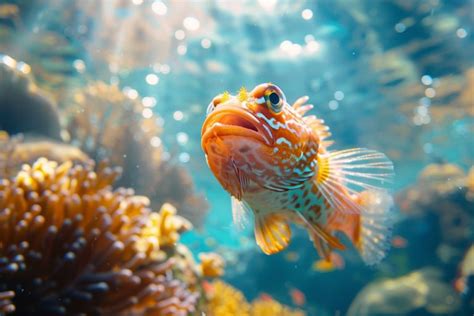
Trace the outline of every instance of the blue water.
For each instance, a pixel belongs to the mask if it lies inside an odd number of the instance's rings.
[[[41,1],[37,4],[1,0],[0,4],[18,3],[22,11],[22,22],[17,25],[8,16],[0,17],[0,26],[15,24],[16,38],[0,37],[0,52],[32,64],[42,63],[46,70],[57,74],[53,46],[40,54],[39,44],[29,44],[27,40],[44,31],[61,33],[75,52],[60,60],[74,69],[64,76],[63,86],[76,87],[83,80],[101,80],[118,85],[125,91],[136,90],[141,98],[152,97],[157,101],[152,111],[162,118],[162,145],[166,154],[190,172],[198,192],[203,193],[210,206],[203,229],[186,233],[181,240],[196,254],[202,251],[218,251],[230,260],[226,278],[252,298],[266,292],[289,304],[288,287],[296,287],[306,293],[309,312],[344,313],[361,287],[380,276],[394,277],[439,262],[436,251],[439,244],[425,246],[419,239],[428,238],[433,227],[429,219],[412,222],[407,230],[404,216],[396,211],[394,234],[402,234],[412,248],[391,250],[383,267],[366,268],[353,250],[345,255],[346,269],[326,274],[313,271],[310,264],[319,258],[302,230],[296,233],[295,242],[289,250],[302,254],[296,263],[287,261],[284,253],[266,258],[254,244],[252,227],[239,232],[232,223],[230,198],[208,169],[200,143],[201,128],[208,104],[215,95],[227,91],[235,94],[243,85],[249,89],[263,82],[272,82],[281,87],[290,103],[306,94],[315,106],[311,113],[323,118],[332,131],[336,149],[367,147],[383,152],[394,162],[397,177],[392,191],[399,192],[416,183],[419,172],[431,162],[453,162],[465,170],[474,164],[474,99],[472,94],[474,61],[472,20],[473,2],[457,0],[395,1],[350,0],[296,1],[288,0],[230,1],[153,1],[149,0],[121,1]],[[402,254],[410,260],[401,268],[393,264]],[[454,264],[446,268],[448,275],[455,275]],[[421,308],[408,315],[430,314]],[[66,10],[74,14],[64,19]],[[86,70],[77,70],[82,62]]]

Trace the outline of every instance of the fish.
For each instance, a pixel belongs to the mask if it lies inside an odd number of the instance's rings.
[[[306,302],[306,297],[304,293],[300,290],[296,288],[291,288],[289,292],[291,298],[294,305],[299,306],[303,306]]]
[[[408,244],[408,242],[406,239],[401,236],[397,235],[392,238],[391,243],[394,248],[406,248]]]
[[[291,239],[290,222],[306,230],[319,255],[329,261],[332,251],[348,249],[336,234],[345,234],[357,249],[365,263],[372,265],[381,261],[390,245],[393,200],[390,193],[390,187],[393,183],[394,169],[392,162],[382,153],[364,148],[333,150],[328,149],[334,143],[330,138],[331,134],[325,122],[315,115],[306,115],[314,106],[308,103],[308,96],[299,98],[291,106],[287,101],[282,89],[273,83],[262,83],[250,91],[243,87],[235,96],[226,91],[214,97],[207,107],[207,114],[201,129],[201,145],[209,168],[222,187],[230,194],[233,222],[242,229],[253,219],[255,241],[264,254],[271,255],[281,251],[287,247]]]
[[[336,252],[331,252],[330,257],[329,255],[329,260],[325,258],[318,260],[313,263],[312,268],[314,271],[323,272],[330,272],[336,270],[342,270],[345,266],[345,262],[342,256]]]

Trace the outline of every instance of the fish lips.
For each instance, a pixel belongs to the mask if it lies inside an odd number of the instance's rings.
[[[244,108],[231,105],[219,105],[214,111],[210,113],[204,122],[201,133],[202,137],[202,144],[206,143],[207,140],[212,137],[239,136],[254,139],[269,146],[273,144],[273,138],[268,128],[265,128],[264,123],[254,116],[251,112]]]

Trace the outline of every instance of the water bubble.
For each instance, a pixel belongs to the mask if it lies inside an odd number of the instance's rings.
[[[178,40],[183,40],[185,37],[185,32],[183,30],[179,29],[175,32],[175,38]]]
[[[313,16],[313,11],[309,9],[304,9],[301,13],[302,18],[306,20],[308,20],[312,18]]]
[[[181,121],[184,117],[184,115],[182,111],[175,111],[173,114],[173,118],[177,121]]]
[[[161,139],[157,136],[153,136],[150,141],[151,146],[156,147],[160,147],[162,143]]]
[[[339,106],[339,103],[335,100],[331,100],[328,104],[329,108],[332,110],[337,110]]]
[[[206,49],[210,48],[212,44],[210,39],[205,38],[201,40],[201,46],[205,49]]]
[[[279,47],[280,47],[280,49],[286,52],[289,52],[292,46],[292,42],[288,40],[283,40],[285,41],[282,41]]]
[[[321,46],[320,43],[314,40],[309,42],[308,42],[306,46],[307,50],[311,53],[315,53],[319,51]]]
[[[144,110],[143,108],[142,115],[145,119],[151,118],[153,115],[153,111],[149,108],[145,108]]]
[[[183,152],[179,154],[178,158],[180,162],[185,163],[189,162],[190,160],[190,156],[187,152]]]
[[[311,42],[315,40],[314,36],[310,34],[309,34],[304,37],[306,38],[304,38],[306,43],[307,43]]]
[[[428,114],[428,108],[424,106],[418,106],[416,109],[416,111],[419,115],[424,116]]]
[[[427,97],[422,97],[421,99],[420,97],[419,104],[427,107],[429,107],[431,104],[431,99]]]
[[[160,72],[164,74],[168,74],[170,71],[170,66],[166,64],[162,64],[160,67]]]
[[[421,78],[421,82],[425,85],[427,85],[427,86],[432,84],[433,82],[433,80],[431,76],[427,75],[423,75]]]
[[[183,21],[183,25],[187,30],[191,31],[195,31],[199,29],[200,25],[200,23],[198,19],[190,16],[191,17],[186,17]]]
[[[426,90],[425,88],[425,93],[426,97],[431,98],[435,97],[436,93],[436,90],[433,88],[427,88]]]
[[[403,33],[406,29],[406,28],[405,24],[401,23],[397,23],[395,26],[395,31],[399,33]]]
[[[150,85],[154,85],[158,84],[159,80],[159,77],[155,74],[151,73],[147,75],[145,79],[148,84]]]
[[[178,132],[176,136],[177,142],[181,145],[186,145],[189,139],[188,135],[184,132]]]
[[[143,0],[132,0],[132,3],[135,5],[141,5],[143,2]]]
[[[73,61],[73,66],[79,74],[84,72],[86,67],[84,61],[80,59],[77,59]]]
[[[132,88],[128,87],[124,87],[123,90],[124,94],[128,96],[131,99],[136,99],[138,96],[138,91]]]
[[[456,35],[460,38],[464,38],[468,35],[467,31],[463,28],[458,28],[456,31]]]
[[[158,15],[166,15],[168,9],[166,5],[163,2],[159,1],[154,1],[152,4],[152,11]]]
[[[187,51],[187,46],[183,44],[179,45],[178,45],[177,49],[177,53],[180,55],[185,55]]]
[[[339,90],[335,92],[334,95],[335,100],[340,101],[344,99],[344,93],[341,91]]]
[[[156,98],[152,97],[144,97],[142,100],[142,102],[143,106],[148,107],[154,107],[156,104],[157,103]]]

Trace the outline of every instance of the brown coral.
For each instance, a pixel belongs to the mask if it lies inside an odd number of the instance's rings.
[[[152,213],[147,207],[148,199],[134,196],[133,191],[125,189],[112,190],[111,185],[119,173],[101,163],[94,172],[91,166],[74,166],[70,163],[58,164],[41,158],[32,166],[26,165],[15,178],[2,180],[0,184],[0,311],[12,311],[13,305],[19,314],[31,313],[44,314],[159,315],[184,315],[195,310],[197,294],[190,292],[185,284],[174,277],[174,260],[165,258],[160,260],[149,256],[149,251],[155,251],[157,246],[149,237],[145,241],[142,233]],[[145,252],[139,247],[149,243]]]

